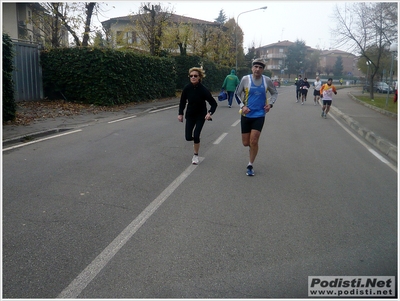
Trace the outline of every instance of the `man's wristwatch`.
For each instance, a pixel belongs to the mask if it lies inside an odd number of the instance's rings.
[[[271,109],[273,106],[272,102],[270,105],[269,103]]]

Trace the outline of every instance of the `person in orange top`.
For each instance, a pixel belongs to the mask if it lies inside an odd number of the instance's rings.
[[[327,82],[328,83],[323,84],[320,90],[320,94],[323,102],[321,117],[327,118],[327,115],[330,109],[331,103],[332,105],[333,94],[337,94],[336,88],[335,87],[332,83],[333,79],[329,78]]]

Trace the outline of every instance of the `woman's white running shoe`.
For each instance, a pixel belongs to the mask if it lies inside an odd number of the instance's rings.
[[[192,164],[196,165],[200,162],[199,161],[198,155],[194,155],[192,159]]]

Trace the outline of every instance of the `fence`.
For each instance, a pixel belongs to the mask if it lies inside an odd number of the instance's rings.
[[[15,101],[30,101],[43,99],[43,94],[42,71],[40,64],[40,45],[18,41],[13,41],[14,51],[14,62],[13,78],[15,90]]]

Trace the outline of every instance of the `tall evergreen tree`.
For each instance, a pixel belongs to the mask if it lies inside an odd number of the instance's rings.
[[[227,19],[227,18],[222,8],[219,13],[219,16],[215,19],[214,19],[217,23],[222,24],[224,24]]]
[[[334,75],[337,76],[341,76],[343,73],[343,60],[341,56],[338,56],[335,63],[333,70]]]
[[[287,59],[286,60],[287,65],[289,74],[299,74],[304,73],[306,66],[306,46],[304,41],[297,40],[292,46],[288,47]]]

